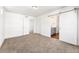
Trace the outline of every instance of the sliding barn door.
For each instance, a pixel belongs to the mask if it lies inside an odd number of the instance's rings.
[[[75,11],[71,11],[69,12],[68,12],[60,14],[59,19],[59,32],[60,36],[59,36],[61,41],[67,42],[68,43],[75,44],[76,46],[77,42],[77,15]]]

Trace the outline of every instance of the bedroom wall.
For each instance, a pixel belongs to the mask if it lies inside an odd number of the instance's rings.
[[[5,38],[7,38],[19,36],[23,35],[23,22],[24,16],[22,15],[10,12],[5,12]]]
[[[23,26],[24,31],[24,35],[29,34],[30,29],[29,25],[30,27],[30,22],[28,17],[25,17],[23,23],[24,21],[24,28]]]
[[[34,19],[34,33],[40,33],[41,31],[41,21],[40,17],[36,17],[36,19]]]
[[[37,22],[36,27],[36,32],[46,36],[50,37],[50,28],[48,28],[52,25],[50,24],[48,19],[49,19],[47,15],[42,15],[44,16],[40,16],[36,18],[36,24]]]
[[[0,7],[0,46],[1,48],[3,41],[4,43],[4,11],[3,7]]]

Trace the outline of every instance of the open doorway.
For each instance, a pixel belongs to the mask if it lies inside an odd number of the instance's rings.
[[[59,40],[59,16],[57,15],[52,15],[54,16],[50,16],[51,26],[51,38],[56,38],[54,39]]]
[[[32,34],[34,33],[34,19],[30,19],[30,23],[29,30],[30,28],[29,33]]]

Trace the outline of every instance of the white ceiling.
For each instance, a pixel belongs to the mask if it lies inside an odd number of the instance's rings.
[[[18,13],[29,16],[37,16],[50,12],[60,8],[62,8],[62,6],[38,6],[38,9],[36,10],[31,7],[33,6],[5,6],[6,11],[8,11]]]

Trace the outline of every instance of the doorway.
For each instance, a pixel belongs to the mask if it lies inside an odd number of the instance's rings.
[[[51,28],[51,38],[56,38],[54,39],[59,40],[59,16],[57,15],[52,15],[54,16],[50,16]]]
[[[34,19],[30,19],[30,29],[29,33],[32,34],[34,33]]]

